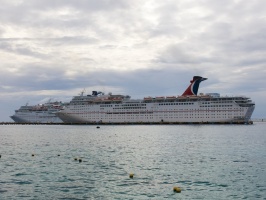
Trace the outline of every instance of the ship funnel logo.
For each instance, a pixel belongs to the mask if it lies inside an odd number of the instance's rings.
[[[182,95],[182,96],[197,95],[198,90],[199,86],[202,81],[207,80],[207,78],[204,78],[200,76],[195,76],[192,78],[194,79],[189,82],[191,83],[188,87]]]

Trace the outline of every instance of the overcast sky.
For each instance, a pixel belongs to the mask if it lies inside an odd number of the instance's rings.
[[[32,104],[42,103],[51,98],[55,100],[68,101],[84,89],[90,94],[92,90],[132,95],[131,98],[142,98],[146,96],[181,95],[194,75],[199,75],[209,79],[201,83],[199,92],[217,92],[223,95],[242,95],[250,97],[257,104],[252,117],[266,117],[266,0],[170,0],[63,0],[0,0],[0,111],[0,121],[13,121],[8,117],[14,114],[14,110],[27,103]]]

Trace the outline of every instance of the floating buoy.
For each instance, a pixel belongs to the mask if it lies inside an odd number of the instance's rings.
[[[77,159],[78,158],[74,158],[75,162]]]
[[[60,154],[57,155],[60,156]]]
[[[181,189],[180,188],[175,186],[174,188],[173,186],[173,191],[177,193],[181,193]]]
[[[130,173],[129,176],[129,178],[133,178],[134,174],[135,173]]]
[[[80,157],[79,162],[82,162],[82,159]]]
[[[97,126],[97,129],[101,127]]]
[[[32,157],[36,155],[34,154],[32,154]]]
[[[0,157],[1,159],[1,154]]]

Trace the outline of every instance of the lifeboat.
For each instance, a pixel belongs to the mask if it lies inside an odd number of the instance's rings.
[[[117,98],[112,98],[112,101],[122,101],[122,98],[120,97],[115,97]]]
[[[145,101],[152,100],[152,97],[144,97],[144,99]]]
[[[176,97],[174,96],[167,96],[166,99],[176,99]]]
[[[157,97],[154,99],[159,100],[164,100],[166,98],[163,96],[159,96],[161,97]]]
[[[113,100],[109,99],[103,99],[102,102],[111,102]]]
[[[176,98],[181,99],[185,99],[189,97],[187,96],[179,96]]]
[[[189,95],[191,96],[187,96],[192,99],[196,99],[200,97],[196,95]]]
[[[102,100],[100,99],[96,99],[92,102],[102,102]]]

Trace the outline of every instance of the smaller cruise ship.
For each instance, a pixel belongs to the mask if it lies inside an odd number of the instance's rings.
[[[52,102],[48,102],[43,104],[33,105],[31,106],[27,104],[25,106],[21,106],[18,110],[15,110],[15,114],[9,117],[12,119],[17,123],[62,123],[62,120],[58,117],[56,116],[56,112],[63,108],[64,104],[61,102]]]

